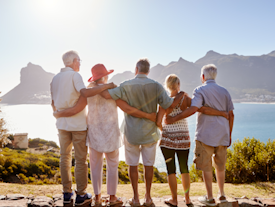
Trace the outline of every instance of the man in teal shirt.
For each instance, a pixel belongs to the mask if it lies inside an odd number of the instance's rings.
[[[125,124],[123,130],[124,134],[125,154],[126,164],[129,164],[129,175],[134,194],[134,198],[130,201],[132,206],[139,206],[138,181],[138,168],[140,153],[141,153],[144,165],[146,189],[145,200],[144,205],[149,206],[153,204],[150,193],[153,176],[153,167],[155,160],[156,148],[157,142],[160,136],[155,122],[153,122],[147,119],[134,117],[128,114],[124,113],[125,119]],[[165,109],[176,106],[184,95],[184,93],[180,93],[175,99],[169,97],[162,85],[155,81],[147,77],[150,71],[150,62],[146,59],[140,59],[136,65],[135,73],[136,77],[121,83],[119,87],[102,92],[101,95],[106,98],[111,98],[115,100],[120,99],[126,101],[129,105],[147,113],[156,113],[157,111],[158,104]]]

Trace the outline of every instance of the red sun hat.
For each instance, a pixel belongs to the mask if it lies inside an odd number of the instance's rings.
[[[93,66],[91,70],[92,76],[88,81],[88,82],[92,82],[97,80],[103,77],[112,73],[113,72],[115,71],[113,70],[107,70],[103,64],[95,64],[97,65]]]

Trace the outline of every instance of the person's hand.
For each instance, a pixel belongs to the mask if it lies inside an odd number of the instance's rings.
[[[108,84],[108,89],[112,89],[117,87],[117,85],[112,82]]]
[[[229,120],[229,113],[228,112],[224,112],[223,111],[222,116],[228,120]]]
[[[170,124],[174,123],[173,118],[174,117],[168,115],[164,117],[164,120],[165,124]]]
[[[181,99],[186,93],[182,91],[181,91],[174,97],[177,98]]]
[[[53,115],[56,119],[59,118],[58,113],[58,111],[54,111],[53,114]]]
[[[148,119],[152,121],[152,122],[156,122],[156,117],[157,117],[156,113],[151,113],[148,115]]]

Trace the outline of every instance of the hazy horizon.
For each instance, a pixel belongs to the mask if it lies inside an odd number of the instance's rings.
[[[159,64],[166,65],[172,61],[176,61],[181,57],[188,61],[193,62],[202,57],[210,50],[223,54],[256,55],[256,56],[269,53],[275,49],[273,20],[275,16],[273,10],[275,2],[271,0],[264,1],[252,1],[247,0],[241,1],[234,0],[229,2],[215,0],[210,2],[201,0],[193,1],[187,1],[177,0],[168,2],[163,0],[156,1],[136,0],[132,1],[120,0],[114,1],[62,0],[58,1],[52,0],[26,0],[22,1],[10,0],[2,0],[0,4],[1,42],[0,53],[2,57],[1,62],[0,90],[4,95],[20,82],[20,70],[30,62],[39,65],[49,72],[56,74],[63,66],[61,57],[64,52],[73,49],[79,52],[82,62],[80,74],[84,77],[88,77],[92,66],[97,63],[104,63],[107,68],[115,69],[115,74],[125,71],[133,71],[137,60],[141,57],[148,57],[152,66]]]

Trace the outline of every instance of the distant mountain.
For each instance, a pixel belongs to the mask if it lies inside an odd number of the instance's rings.
[[[50,91],[50,83],[54,75],[54,74],[45,71],[41,66],[32,64],[33,63],[28,63],[27,67],[21,69],[20,83],[14,88],[3,96],[2,99],[1,103],[14,104],[44,104],[49,103],[51,102]]]
[[[275,58],[275,50],[273,51],[267,55],[271,56],[274,56]]]
[[[113,82],[117,85],[121,85],[119,84],[129,79],[131,79],[135,77],[134,73],[129,71],[125,71],[127,72],[120,73],[113,76],[109,81],[109,82]]]
[[[149,75],[149,78],[154,79],[163,84],[167,75],[171,74],[175,74],[179,76],[181,80],[181,89],[192,95],[193,89],[201,84],[200,77],[202,66],[211,63],[215,64],[218,68],[217,83],[228,89],[233,98],[237,99],[246,93],[257,93],[257,95],[266,94],[270,94],[275,95],[275,83],[273,79],[275,76],[275,50],[267,55],[257,56],[241,56],[236,54],[224,55],[211,50],[212,51],[207,52],[205,56],[196,61],[195,63],[187,61],[181,58],[177,61],[174,61],[165,66],[159,64],[151,68]],[[113,78],[118,81],[119,75]],[[113,79],[109,80],[113,82]]]
[[[206,64],[212,63],[216,65],[218,69],[217,82],[227,88],[232,94],[236,98],[243,93],[250,91],[262,91],[262,93],[275,92],[275,84],[273,78],[275,74],[275,51],[267,55],[257,56],[240,56],[236,54],[228,55],[224,55],[217,53],[213,51],[209,51],[204,57],[196,61],[195,64],[200,68]]]
[[[149,77],[163,84],[166,76],[173,73],[179,76],[181,80],[181,90],[186,91],[191,97],[194,88],[201,84],[200,78],[201,68],[203,65],[213,63],[218,67],[217,83],[227,88],[234,99],[237,99],[250,96],[246,94],[257,95],[258,98],[262,95],[270,95],[275,98],[275,84],[274,80],[275,74],[275,50],[266,55],[256,56],[246,56],[234,54],[224,55],[211,50],[206,55],[195,62],[190,62],[181,58],[177,61],[170,62],[167,66],[158,64],[150,69]],[[35,104],[50,103],[50,83],[54,75],[43,70],[40,66],[29,63],[26,67],[21,69],[21,75],[20,84],[3,96],[1,103],[16,104],[26,104],[31,103]],[[114,75],[109,81],[118,85],[122,82],[129,79],[134,78],[134,71],[128,71]],[[261,98],[255,100],[263,100]]]

